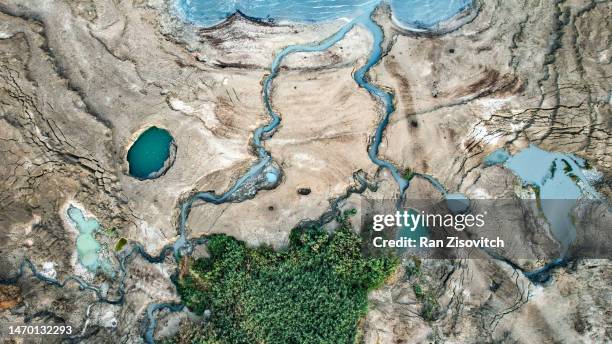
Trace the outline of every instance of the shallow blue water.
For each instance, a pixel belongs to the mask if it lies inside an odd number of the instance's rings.
[[[186,307],[182,304],[166,303],[155,303],[147,306],[146,315],[147,315],[148,323],[144,335],[145,342],[150,343],[154,343],[154,334],[157,323],[157,320],[155,316],[155,313],[164,309],[174,312],[182,311]]]
[[[142,133],[132,145],[128,152],[127,158],[129,165],[129,174],[140,179],[148,179],[158,177],[162,172],[167,159],[169,158],[171,146],[173,139],[168,131],[157,127],[151,127]]]
[[[388,161],[383,160],[378,157],[379,147],[382,141],[384,132],[389,122],[391,115],[395,110],[392,94],[383,90],[368,81],[367,74],[371,68],[379,62],[382,56],[382,43],[384,39],[384,35],[382,29],[374,22],[369,14],[361,17],[359,21],[370,33],[373,37],[373,43],[369,57],[365,65],[360,68],[354,73],[353,77],[359,86],[365,89],[382,103],[384,108],[384,114],[375,131],[372,142],[368,149],[368,155],[372,162],[378,166],[387,169],[392,175],[399,187],[399,193],[398,202],[400,202],[406,189],[408,188],[409,182],[402,177],[398,168]]]
[[[272,172],[267,172],[266,174],[266,178],[267,182],[272,184],[276,183],[278,179],[278,175],[276,173]]]
[[[271,22],[277,21],[302,22],[306,23],[328,21],[344,18],[353,18],[368,11],[371,6],[379,4],[380,0],[296,0],[291,1],[281,0],[178,0],[178,6],[185,19],[205,27],[210,27],[218,24],[237,12],[254,19]]]
[[[585,161],[571,154],[545,151],[534,145],[530,145],[517,154],[507,159],[504,165],[515,173],[525,185],[532,185],[540,188],[540,197],[543,199],[576,199],[583,193],[595,197],[597,193],[588,182],[582,171],[585,165]]]
[[[100,265],[99,256],[99,252],[101,248],[100,244],[96,240],[94,236],[95,232],[99,230],[100,226],[97,220],[92,218],[86,218],[81,210],[71,205],[67,210],[67,214],[74,224],[79,232],[76,242],[77,253],[79,261],[86,269],[92,272],[96,271]]]
[[[600,197],[594,188],[589,184],[589,180],[583,172],[586,164],[584,160],[571,154],[544,151],[535,145],[531,145],[512,157],[504,148],[498,149],[487,156],[483,161],[484,166],[490,166],[502,164],[520,178],[524,186],[531,185],[536,191],[540,207],[555,239],[559,241],[562,247],[561,256],[538,269],[531,271],[526,271],[516,264],[503,257],[496,257],[523,272],[525,276],[535,283],[547,283],[551,278],[551,274],[556,268],[566,266],[568,262],[567,250],[576,238],[576,230],[571,218],[571,213],[579,198],[596,198]]]
[[[510,155],[504,148],[500,148],[487,155],[483,161],[486,167],[487,166],[491,166],[503,163],[507,161],[510,157]]]
[[[517,154],[508,158],[503,165],[508,168],[520,178],[524,185],[529,185],[534,187],[540,200],[541,209],[550,226],[553,235],[562,245],[562,254],[564,254],[576,237],[576,231],[571,219],[571,212],[580,197],[597,198],[597,193],[592,187],[582,172],[585,162],[581,159],[570,154],[544,151],[535,145],[531,145]]]
[[[451,18],[472,4],[472,0],[177,0],[177,8],[184,19],[203,27],[211,27],[221,23],[235,13],[239,12],[246,16],[255,20],[270,22],[290,22],[311,23],[331,21],[343,18],[350,20],[371,12],[372,8],[383,2],[387,2],[391,7],[394,20],[402,26],[424,29],[433,28],[440,22]]]
[[[428,29],[433,28],[439,23],[450,19],[468,7],[472,5],[472,0],[390,0],[390,3],[394,20],[404,27],[408,27],[422,29]]]

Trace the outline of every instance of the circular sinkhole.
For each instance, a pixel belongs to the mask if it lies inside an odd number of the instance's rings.
[[[153,126],[141,133],[128,150],[127,159],[129,166],[129,174],[134,177],[142,180],[147,179],[153,179],[162,176],[174,163],[177,148],[173,138],[167,130]]]

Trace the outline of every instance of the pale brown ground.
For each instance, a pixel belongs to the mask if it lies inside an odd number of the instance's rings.
[[[164,1],[56,1],[0,0],[0,137],[2,144],[0,229],[3,275],[14,273],[21,258],[28,255],[37,266],[54,260],[60,280],[73,271],[74,237],[62,223],[59,210],[67,201],[77,200],[107,228],[115,225],[124,237],[142,242],[151,253],[177,238],[178,203],[194,191],[223,192],[256,161],[248,143],[255,128],[268,120],[261,98],[261,83],[275,54],[287,45],[321,40],[336,31],[342,23],[269,27],[238,19],[218,29],[201,32],[167,15]],[[372,81],[396,94],[396,108],[379,152],[400,167],[435,176],[449,190],[462,192],[473,198],[511,196],[519,182],[508,170],[482,167],[482,157],[500,146],[515,152],[532,142],[546,149],[578,154],[605,175],[598,191],[609,197],[610,155],[610,3],[482,1],[479,16],[459,29],[442,36],[413,35],[397,30],[386,11],[378,11],[375,19],[385,28],[387,56],[369,73]],[[359,27],[327,52],[289,56],[275,83],[271,101],[284,120],[273,138],[265,143],[284,173],[281,185],[242,203],[194,207],[187,226],[192,237],[221,231],[254,244],[284,245],[290,229],[302,220],[317,218],[353,182],[352,173],[362,168],[372,179],[376,171],[365,150],[382,110],[379,104],[352,81],[351,73],[365,61],[372,39]],[[429,324],[413,313],[420,311],[409,282],[401,279],[372,294],[372,304],[364,325],[366,342],[488,342],[495,341],[542,342],[609,341],[610,270],[608,261],[581,262],[574,271],[559,271],[556,284],[545,288],[533,287],[502,263],[430,261],[425,267],[432,277],[453,268],[446,284],[432,280],[445,314]],[[100,338],[109,335],[138,343],[144,309],[149,302],[172,301],[177,297],[168,278],[174,265],[150,266],[139,259],[131,265],[125,307],[94,305],[89,326],[101,326]],[[17,294],[26,292],[28,301],[0,314],[2,321],[20,321],[28,314],[49,309],[81,325],[94,295],[69,287],[60,290],[23,277],[19,291],[10,290],[10,300],[21,300]],[[161,178],[142,182],[127,175],[126,150],[139,133],[152,124],[170,130],[178,147],[175,165]],[[378,191],[349,197],[346,207],[359,206],[361,197],[394,197],[398,188],[383,170]],[[436,198],[441,196],[428,183],[416,178],[408,191],[408,197]],[[173,333],[177,319],[164,316],[160,328],[161,333]],[[104,327],[110,313],[122,323],[117,331]],[[504,282],[497,292],[487,291],[491,278]],[[528,289],[533,295],[516,310],[512,308]],[[300,187],[312,188],[308,197],[296,194]]]

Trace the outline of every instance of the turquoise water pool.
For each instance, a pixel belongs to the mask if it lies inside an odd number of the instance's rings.
[[[86,218],[80,209],[71,205],[67,211],[67,215],[74,224],[79,232],[76,242],[77,253],[79,261],[86,269],[92,272],[96,271],[100,265],[99,254],[101,247],[94,237],[95,232],[99,230],[100,225],[96,219],[90,218]]]
[[[228,0],[177,0],[177,8],[184,19],[203,27],[211,27],[221,23],[234,14],[238,12],[252,19],[271,23],[282,22],[315,23],[335,20],[343,18],[352,19],[371,12],[372,8],[383,2],[388,3],[392,10],[394,20],[400,25],[413,28],[428,29],[434,27],[440,22],[448,20],[472,4],[472,0],[283,0]]]
[[[129,149],[127,157],[129,165],[129,174],[140,179],[149,179],[159,177],[170,167],[173,142],[173,138],[167,130],[156,127],[151,127],[142,133]]]

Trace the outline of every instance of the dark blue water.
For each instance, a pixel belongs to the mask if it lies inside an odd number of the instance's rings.
[[[164,173],[168,166],[167,162],[170,157],[173,139],[168,131],[157,127],[151,127],[142,133],[132,145],[128,151],[127,158],[129,165],[129,174],[140,179],[148,179],[155,178]]]

